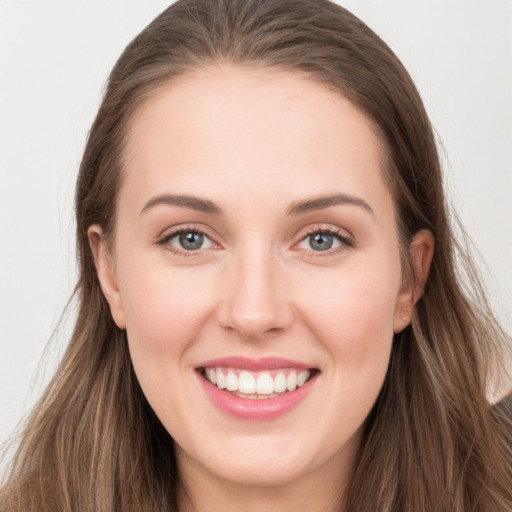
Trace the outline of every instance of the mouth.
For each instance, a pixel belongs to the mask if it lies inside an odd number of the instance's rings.
[[[238,357],[231,357],[205,362],[195,368],[197,374],[203,389],[213,405],[222,412],[241,420],[272,420],[286,414],[305,400],[315,386],[321,373],[319,369],[302,363],[278,358],[266,358],[258,360],[254,360]]]
[[[218,366],[200,367],[198,370],[202,377],[217,388],[217,389],[227,391],[240,398],[255,400],[262,400],[276,398],[284,394],[292,392],[303,386],[319,372],[314,368],[307,369],[299,368],[281,368],[263,371],[251,371],[246,369]]]

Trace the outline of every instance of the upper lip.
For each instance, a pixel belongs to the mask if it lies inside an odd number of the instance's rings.
[[[252,359],[240,356],[235,356],[231,357],[227,357],[214,359],[203,362],[197,365],[196,369],[212,367],[227,367],[241,369],[251,371],[262,371],[288,368],[307,369],[314,368],[310,365],[297,361],[288,359],[273,357],[266,357],[258,359]]]

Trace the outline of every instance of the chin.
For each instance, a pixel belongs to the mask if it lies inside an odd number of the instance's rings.
[[[192,454],[196,462],[216,477],[236,485],[260,487],[280,487],[295,483],[310,476],[317,474],[324,474],[322,468],[328,468],[333,462],[335,466],[343,466],[340,462],[350,450],[351,443],[341,447],[332,458],[333,446],[323,440],[316,441],[309,438],[295,438],[291,432],[284,436],[282,432],[275,436],[275,432],[262,435],[237,436],[232,434],[227,443],[214,443],[214,448],[206,452]]]
[[[302,465],[293,464],[285,460],[276,462],[275,458],[269,457],[265,460],[260,459],[255,460],[248,456],[240,460],[212,468],[218,477],[230,482],[239,486],[262,487],[281,487],[299,480],[311,470]]]

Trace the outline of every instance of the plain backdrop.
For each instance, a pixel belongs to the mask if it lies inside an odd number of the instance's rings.
[[[74,183],[86,136],[98,106],[107,74],[126,44],[170,2],[159,0],[0,0],[0,444],[8,439],[19,420],[41,392],[67,342],[75,315],[72,306],[57,332],[55,328],[75,283],[73,205]],[[339,2],[366,21],[398,54],[416,81],[444,149],[444,167],[448,193],[481,255],[481,269],[496,312],[510,334],[512,330],[512,0],[349,0]],[[49,339],[53,338],[42,363],[38,365]]]

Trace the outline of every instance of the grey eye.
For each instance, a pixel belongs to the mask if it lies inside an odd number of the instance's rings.
[[[168,242],[171,245],[179,249],[187,251],[196,251],[201,249],[205,249],[213,246],[212,241],[205,235],[199,232],[195,231],[183,231],[174,235]]]
[[[334,238],[332,235],[325,233],[317,233],[308,236],[310,248],[316,251],[323,251],[328,250],[332,248],[334,242]]]
[[[189,250],[195,250],[200,249],[203,243],[204,238],[202,234],[194,232],[187,232],[189,233],[179,234],[179,240],[180,244],[184,249]]]
[[[351,247],[352,245],[348,238],[340,234],[328,231],[319,230],[318,232],[313,232],[301,239],[298,246],[301,249],[316,252],[324,252],[339,248],[343,246]]]

